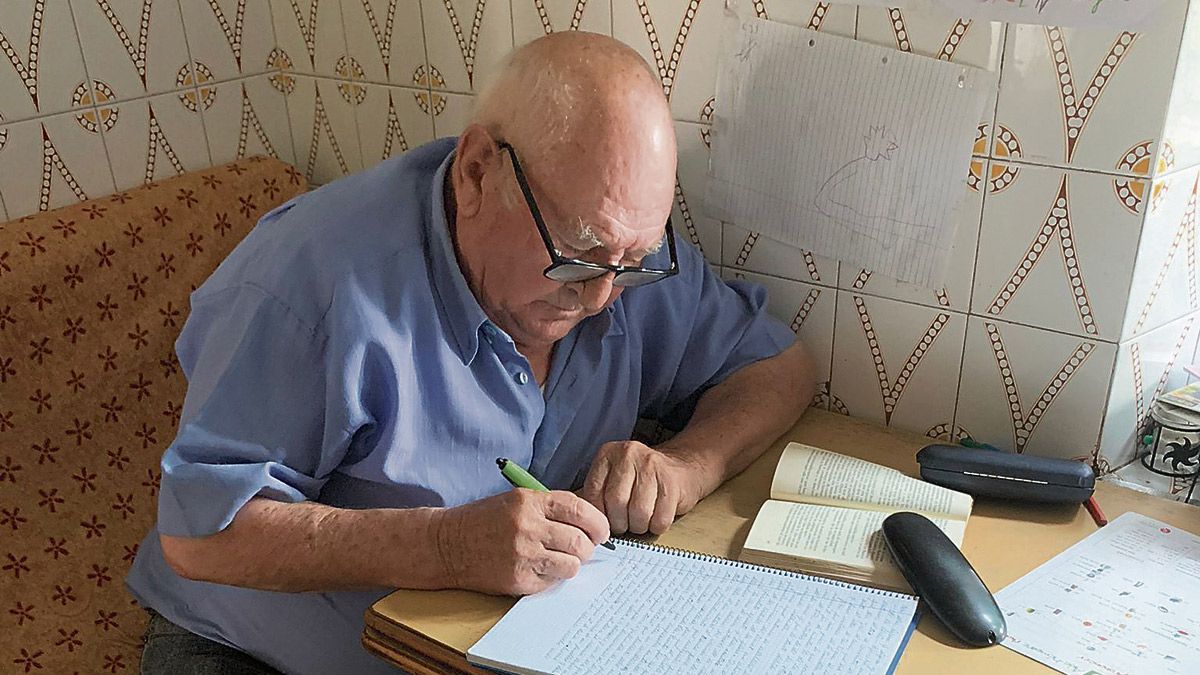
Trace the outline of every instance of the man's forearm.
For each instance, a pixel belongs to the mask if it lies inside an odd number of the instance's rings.
[[[798,341],[779,355],[747,366],[706,392],[700,399],[688,425],[674,437],[657,448],[693,461],[703,475],[703,497],[758,458],[771,442],[792,426],[810,404],[815,393],[815,372],[811,359]]]
[[[438,522],[444,510],[428,508],[346,510],[312,502],[286,503],[256,497],[241,508],[227,529],[204,538],[161,536],[165,557],[175,572],[192,579],[268,590],[294,592],[338,590],[379,587],[442,588],[449,585],[439,553]]]

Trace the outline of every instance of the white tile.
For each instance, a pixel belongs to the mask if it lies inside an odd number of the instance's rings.
[[[1131,184],[1142,189],[1132,193],[1145,204],[1147,195],[1149,206],[1138,247],[1122,338],[1127,339],[1157,327],[1200,308],[1197,262],[1197,194],[1200,171],[1200,166],[1176,172],[1147,184],[1143,182]]]
[[[332,76],[336,74],[336,60],[347,52],[340,3],[335,0],[271,0],[271,11],[275,28],[276,44],[286,55],[297,72]]]
[[[895,47],[901,51],[919,54],[947,61],[984,68],[995,72],[999,67],[1004,23],[964,19],[941,7],[917,7],[912,8],[863,7],[858,13],[857,38],[875,44]]]
[[[456,92],[477,92],[497,69],[504,57],[512,50],[513,42],[510,4],[505,0],[421,0],[421,4],[429,64],[437,72],[432,85]]]
[[[1092,458],[1097,451],[1101,421],[1117,348],[1114,344],[973,316],[969,318],[955,424],[975,439],[1007,450],[1042,456],[1079,459]]]
[[[71,4],[89,76],[110,86],[119,100],[180,89],[186,86],[191,70],[184,30],[178,3],[158,0],[72,0]]]
[[[77,119],[77,115],[68,113],[0,126],[0,187],[8,217],[14,218],[109,194],[115,190],[100,134],[85,128]]]
[[[115,123],[102,130],[117,189],[122,190],[210,166],[211,162],[199,109],[213,105],[215,96],[202,96],[197,106],[194,91],[178,94],[165,94],[144,99],[114,104],[117,115]]]
[[[971,310],[973,314],[1113,341],[1120,336],[1139,235],[1141,214],[1130,211],[1119,199],[1111,176],[1027,165],[1006,189],[985,196]]]
[[[264,0],[183,0],[180,4],[190,54],[194,62],[203,63],[217,80],[226,80],[267,70],[268,56],[274,46],[274,32],[269,4]]]
[[[818,387],[816,406],[828,410],[830,399],[828,392],[834,343],[834,316],[836,308],[836,291],[831,288],[723,268],[725,279],[745,280],[765,287],[768,293],[768,312],[795,332],[813,359]]]
[[[284,95],[272,86],[269,75],[264,74],[244,79],[215,85],[214,99],[210,108],[203,110],[203,119],[214,166],[252,155],[267,155],[295,165],[295,157]]]
[[[1196,86],[1196,74],[1200,72],[1200,2],[1190,2],[1181,49],[1175,71],[1175,77],[1163,133],[1164,142],[1159,146],[1159,156],[1154,165],[1160,172],[1200,164],[1200,87]]]
[[[722,226],[720,221],[707,215],[704,208],[702,197],[705,188],[709,154],[709,148],[706,144],[702,132],[707,128],[703,125],[685,122],[675,122],[678,154],[677,179],[674,206],[672,212],[673,227],[678,238],[692,242],[712,265],[720,265],[722,261]]]
[[[702,121],[701,114],[714,96],[723,12],[723,2],[692,0],[613,0],[613,36],[639,51],[656,72],[671,103],[673,118],[690,121]],[[813,28],[846,36],[854,36],[855,8],[851,6],[777,0],[770,2],[757,2],[752,5],[758,15],[781,22]]]
[[[415,94],[422,109],[428,107],[432,114],[436,137],[456,136],[469,124],[471,117],[474,97],[468,95],[451,93],[435,90],[428,94]]]
[[[1144,142],[1159,143],[1180,43],[1184,3],[1171,1],[1161,12],[1163,20],[1136,36],[1109,29],[1061,29],[1047,26],[1011,25],[1007,33],[996,121],[1016,135],[1026,158],[1035,162],[1127,173],[1132,172],[1119,166],[1131,149]]]
[[[580,30],[608,35],[612,34],[611,5],[610,0],[511,0],[514,36],[516,45],[519,46],[551,32],[567,30]],[[615,0],[622,3],[627,0]]]
[[[64,111],[72,107],[77,86],[85,85],[81,95],[87,92],[84,64],[68,5],[60,0],[35,0],[31,2],[0,2],[0,33],[8,43],[12,53],[0,49],[0,118],[10,122]]]
[[[306,76],[296,76],[295,91],[288,96],[288,110],[296,156],[296,166],[306,177],[311,184],[320,185],[357,171],[363,168],[354,106],[344,99],[338,81]]]
[[[724,264],[736,270],[752,271],[790,279],[832,286],[837,284],[839,263],[835,260],[816,255],[808,251],[772,239],[760,233],[751,231],[736,224],[725,223],[723,229],[723,254]]]
[[[944,307],[965,313],[969,309],[975,263],[975,257],[982,211],[983,195],[978,184],[971,184],[965,191],[962,199],[956,210],[954,219],[955,233],[950,261],[944,285],[937,289],[930,289],[903,282],[847,264],[840,265],[838,288],[866,292],[864,293],[936,307]],[[982,169],[986,171],[986,160],[980,160]]]
[[[1150,407],[1156,396],[1185,384],[1188,377],[1183,369],[1190,361],[1197,344],[1200,325],[1197,315],[1193,314],[1119,345],[1113,379],[1108,401],[1101,440],[1100,468],[1105,472],[1118,468],[1135,459],[1138,441],[1146,430]]]
[[[367,80],[374,82],[386,82],[408,85],[419,68],[426,67],[425,45],[420,4],[415,0],[345,0],[341,5],[349,54],[362,66]]]
[[[358,108],[357,119],[363,154],[364,166],[369,167],[378,162],[428,142],[434,138],[432,116],[421,109],[417,96],[428,95],[427,91],[408,88],[368,84],[365,102]]]
[[[930,308],[839,290],[838,294],[831,393],[842,401],[852,416],[924,434],[936,426],[953,424],[958,378],[967,316],[942,308]]]

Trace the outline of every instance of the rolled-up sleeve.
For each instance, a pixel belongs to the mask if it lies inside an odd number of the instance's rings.
[[[192,312],[175,347],[189,384],[177,436],[163,457],[157,528],[163,535],[195,537],[213,534],[227,527],[241,507],[256,495],[290,503],[316,499],[326,480],[345,455],[359,413],[345,381],[345,360],[328,352],[326,336],[269,295],[254,287],[228,288],[194,302]]]
[[[795,341],[795,335],[789,328],[767,313],[767,293],[761,286],[743,281],[724,281],[717,276],[693,247],[680,245],[681,272],[678,278],[662,283],[664,294],[656,300],[656,309],[647,314],[643,360],[642,416],[659,420],[669,428],[680,429],[689,419],[699,398],[705,391],[747,365],[779,354]]]

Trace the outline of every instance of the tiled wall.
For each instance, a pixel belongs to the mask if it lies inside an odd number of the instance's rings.
[[[472,97],[510,48],[550,31],[577,28],[610,34],[637,48],[658,71],[674,112],[681,156],[675,218],[681,229],[725,275],[752,278],[771,288],[773,311],[800,333],[818,357],[823,383],[818,405],[935,436],[969,435],[1006,448],[1065,457],[1094,457],[1102,467],[1127,463],[1153,393],[1177,383],[1178,365],[1192,361],[1197,345],[1196,188],[1200,157],[1200,1],[1171,0],[1154,27],[1141,34],[969,22],[946,14],[790,0],[754,0],[748,3],[759,16],[1001,72],[999,94],[980,123],[949,276],[939,291],[920,289],[771,241],[745,224],[720,223],[706,216],[701,199],[706,173],[722,0],[25,0],[0,3],[0,52],[0,105],[0,194],[10,216],[139,183],[146,179],[263,150],[293,162],[316,183],[327,182],[437,137],[458,133],[469,117]]]
[[[100,196],[153,180],[263,151],[292,162],[294,154],[283,94],[273,51],[275,41],[270,9],[264,0],[6,0],[0,3],[0,216],[16,217],[94,196]]]

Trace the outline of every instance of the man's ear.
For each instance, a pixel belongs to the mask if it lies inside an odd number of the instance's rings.
[[[471,124],[460,134],[453,166],[454,192],[458,215],[469,217],[476,215],[483,207],[484,195],[484,178],[494,166],[498,157],[498,147],[487,130],[479,124]]]

